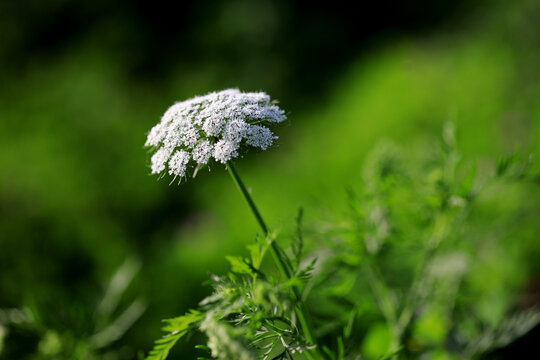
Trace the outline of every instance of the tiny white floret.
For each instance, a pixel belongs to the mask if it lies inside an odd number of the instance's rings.
[[[212,144],[207,140],[203,140],[194,147],[192,154],[194,160],[199,164],[207,164],[213,154],[214,149]]]
[[[169,174],[181,177],[185,176],[187,165],[190,159],[190,154],[186,151],[180,150],[175,152],[172,156],[169,161]]]
[[[214,149],[214,153],[213,155],[216,160],[224,164],[225,164],[233,158],[238,157],[238,143],[233,142],[223,139],[215,143]]]
[[[274,139],[277,139],[277,136],[274,136],[270,129],[266,127],[258,125],[254,125],[249,128],[247,134],[247,138],[246,143],[251,146],[260,148],[265,151],[268,147],[272,146]]]
[[[160,173],[165,170],[166,163],[170,156],[170,152],[168,148],[163,147],[154,153],[151,159],[151,166],[152,174],[156,174]]]
[[[238,143],[246,136],[250,125],[248,125],[244,120],[234,119],[226,122],[225,129],[223,135],[224,139],[231,142]]]

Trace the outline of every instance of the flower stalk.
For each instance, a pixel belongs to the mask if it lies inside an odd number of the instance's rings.
[[[227,162],[227,169],[239,191],[243,196],[256,219],[265,237],[268,238],[269,230],[261,214],[255,204],[249,192],[240,177],[232,162]],[[295,285],[293,288],[293,292],[296,300],[295,311],[297,317],[304,335],[309,342],[315,346],[314,350],[317,355],[317,358],[324,358],[321,353],[306,316],[306,311],[299,292]],[[288,279],[291,279],[292,275],[289,270],[286,262],[283,256],[285,256],[282,250],[276,242],[272,240],[270,244],[270,251],[277,267],[282,275]],[[314,359],[312,354],[307,350],[306,355],[309,359]]]

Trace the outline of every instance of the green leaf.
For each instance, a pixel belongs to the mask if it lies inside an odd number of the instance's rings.
[[[474,196],[473,191],[474,179],[475,181],[477,166],[476,161],[472,161],[461,184],[461,195],[463,196],[467,199],[469,199]]]
[[[261,264],[267,250],[273,240],[274,240],[275,234],[271,233],[264,237],[258,237],[255,243],[247,246],[248,251],[249,249],[251,260],[251,264],[256,270],[260,269]]]
[[[362,344],[362,351],[367,358],[375,359],[385,356],[389,347],[390,343],[391,334],[387,324],[383,323],[378,323],[371,327],[368,332]]]
[[[154,347],[146,358],[146,360],[165,360],[169,353],[172,348],[176,343],[185,333],[185,332],[174,334],[175,335],[169,334],[162,338],[156,341]]]
[[[296,236],[292,240],[291,246],[293,255],[293,261],[298,268],[303,251],[304,243],[303,232],[302,228],[303,220],[303,208],[299,208],[296,220],[296,224],[297,232]]]
[[[168,332],[180,332],[188,330],[192,325],[194,323],[199,321],[203,319],[203,314],[200,312],[195,310],[191,310],[188,314],[174,318],[170,319],[164,320],[167,324],[161,329]]]
[[[231,267],[231,271],[237,274],[243,274],[254,275],[254,273],[251,268],[246,262],[245,260],[240,257],[228,256],[226,256],[227,261],[230,263]]]
[[[522,179],[529,175],[534,161],[534,157],[531,153],[527,156],[520,155],[519,151],[515,151],[514,153],[501,157],[498,162],[496,169],[496,178],[503,178],[513,180],[517,180]]]
[[[354,321],[356,318],[357,313],[357,309],[356,308],[350,313],[348,321],[344,329],[344,338],[347,339],[350,337],[354,325]]]
[[[203,314],[197,311],[193,310],[191,312],[183,316],[178,317],[166,320],[167,325],[163,327],[163,330],[170,333],[155,341],[154,347],[146,358],[146,360],[165,360],[172,348],[182,336],[183,336],[192,328],[194,324],[202,320]]]

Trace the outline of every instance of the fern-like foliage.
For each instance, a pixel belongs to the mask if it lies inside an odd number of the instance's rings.
[[[314,347],[304,337],[298,327],[295,311],[298,302],[293,289],[301,289],[309,277],[314,265],[314,260],[302,267],[300,261],[291,261],[285,253],[286,265],[293,275],[291,279],[284,279],[272,276],[261,268],[263,258],[274,237],[260,239],[254,244],[248,247],[250,257],[226,257],[231,266],[230,273],[225,276],[211,276],[210,283],[213,288],[212,294],[201,301],[198,310],[194,310],[183,316],[165,321],[167,325],[162,329],[168,333],[157,342],[145,360],[165,360],[171,349],[181,337],[191,331],[197,330],[206,334],[208,338],[208,345],[200,347],[206,349],[212,357],[222,359],[286,359],[296,353],[301,353]],[[301,246],[293,249],[294,256],[301,257]]]
[[[149,360],[165,360],[173,346],[185,335],[190,331],[194,329],[201,320],[203,316],[200,312],[193,310],[192,311],[183,316],[165,320],[166,325],[162,329],[168,333],[166,335],[156,341],[154,347],[150,352],[146,359]]]

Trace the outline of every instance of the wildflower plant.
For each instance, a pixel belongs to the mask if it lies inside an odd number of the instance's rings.
[[[223,359],[255,359],[255,353],[250,348],[262,351],[264,359],[281,358],[304,352],[308,359],[318,358],[319,349],[316,345],[313,331],[308,322],[304,305],[301,298],[301,282],[309,273],[311,266],[300,270],[299,263],[292,262],[283,250],[279,247],[231,161],[240,156],[249,146],[265,150],[272,145],[277,138],[267,126],[273,123],[282,123],[286,118],[284,111],[265,93],[245,93],[235,89],[228,89],[176,103],[167,110],[158,124],[151,129],[145,145],[156,149],[151,158],[152,174],[163,174],[167,172],[175,177],[184,178],[190,170],[194,168],[194,175],[211,161],[225,164],[234,182],[252,211],[263,233],[263,239],[252,250],[250,259],[229,258],[233,266],[233,272],[228,278],[213,277],[216,293],[200,303],[204,312],[194,311],[183,317],[170,320],[165,328],[171,334],[157,342],[148,359],[157,360],[165,359],[171,348],[180,338],[195,327],[208,335],[207,347],[212,357]],[[270,252],[282,276],[287,282],[278,286],[259,269],[266,250]],[[233,341],[232,334],[244,339],[248,343]]]
[[[523,159],[516,154],[502,159],[489,177],[478,181],[475,166],[465,167],[457,148],[452,125],[445,126],[439,153],[416,167],[407,162],[403,151],[391,143],[383,143],[367,156],[363,170],[362,191],[349,190],[349,211],[336,224],[305,231],[300,210],[297,219],[297,230],[286,249],[276,244],[276,234],[269,229],[231,161],[251,147],[266,149],[277,139],[267,126],[285,120],[284,112],[263,93],[243,93],[237,90],[226,90],[174,104],[149,134],[147,144],[156,149],[152,159],[152,173],[172,175],[181,179],[193,168],[195,173],[211,161],[224,164],[260,226],[262,233],[255,243],[248,246],[248,257],[227,257],[232,269],[224,276],[211,275],[212,294],[199,302],[199,307],[182,316],[166,320],[163,329],[167,334],[157,341],[146,360],[164,360],[180,338],[195,332],[203,333],[207,339],[206,344],[197,346],[206,358],[227,360],[284,359],[330,360],[349,359],[476,358],[508,343],[527,332],[540,321],[540,311],[533,309],[511,314],[490,323],[482,319],[470,297],[461,295],[472,265],[470,259],[480,246],[477,233],[467,221],[475,201],[485,189],[510,181],[531,179],[531,157]],[[305,254],[304,238],[311,235],[317,245],[310,257]],[[261,265],[267,253],[271,255],[280,276]]]

